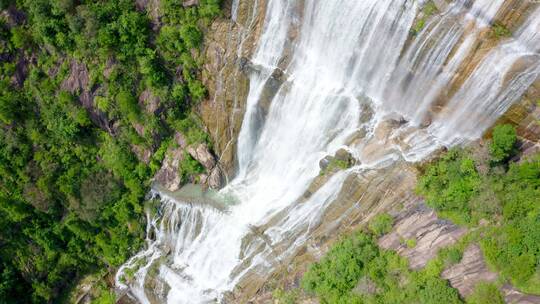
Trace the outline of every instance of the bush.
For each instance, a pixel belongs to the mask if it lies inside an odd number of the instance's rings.
[[[436,209],[441,216],[449,218],[458,224],[475,225],[480,218],[487,218],[495,224],[482,228],[484,232],[480,244],[488,264],[499,271],[502,277],[511,281],[513,285],[525,292],[540,294],[540,156],[533,157],[531,160],[517,164],[513,163],[508,166],[493,167],[481,176],[474,168],[474,164],[465,151],[450,151],[437,162],[429,165],[419,181],[418,192],[424,195],[428,204]],[[495,128],[494,137],[491,147],[493,157],[499,162],[509,158],[515,146],[515,130],[508,125]],[[456,253],[454,258],[447,254],[447,258],[457,261],[460,256]]]
[[[122,90],[117,94],[116,98],[117,104],[121,113],[127,118],[129,122],[134,122],[139,121],[140,113],[138,105],[135,97],[131,93],[126,90]]]
[[[505,303],[504,299],[496,285],[493,284],[493,283],[481,282],[475,286],[473,293],[467,298],[467,303],[472,304],[501,304]]]
[[[451,150],[437,162],[429,166],[420,179],[417,188],[417,192],[425,197],[427,205],[441,212],[445,215],[461,223],[471,223],[472,219],[469,201],[478,194],[482,180],[475,167],[474,160],[468,156],[463,150]]]
[[[489,147],[490,153],[493,161],[497,163],[503,162],[507,160],[515,154],[516,150],[517,135],[514,127],[506,124],[507,125],[499,125],[494,128],[492,141]]]
[[[302,281],[302,285],[307,291],[315,293],[320,299],[322,303],[377,303],[461,303],[457,291],[448,286],[448,283],[440,278],[441,267],[440,263],[431,263],[424,270],[416,272],[409,270],[407,260],[401,257],[396,253],[379,249],[372,236],[362,232],[358,232],[346,238],[330,249],[328,253],[320,262],[315,264],[306,272]]]
[[[357,233],[351,237],[346,238],[333,247],[321,261],[311,266],[309,270],[303,277],[302,284],[305,289],[318,295],[324,301],[331,303],[339,303],[339,299],[347,296],[354,287],[360,278],[365,272],[366,265],[374,259],[378,254],[378,250],[377,246],[371,237],[363,233]]]
[[[394,219],[389,214],[385,213],[381,214],[379,214],[374,217],[370,222],[368,226],[371,232],[377,237],[379,237],[390,232],[392,228]]]

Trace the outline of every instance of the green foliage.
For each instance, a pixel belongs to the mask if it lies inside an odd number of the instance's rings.
[[[108,290],[105,286],[100,286],[97,297],[91,301],[91,304],[115,304],[116,302],[116,297],[113,291]]]
[[[472,304],[501,304],[505,303],[504,299],[496,285],[492,283],[480,282],[475,287],[473,292],[467,299],[467,303]]]
[[[442,268],[436,263],[427,266],[425,270],[416,272],[409,270],[406,260],[394,252],[384,251],[378,248],[372,236],[362,232],[358,232],[346,238],[333,247],[321,261],[311,266],[302,281],[302,286],[309,292],[315,293],[323,303],[434,303],[461,303],[457,291],[449,287],[447,282],[439,278]]]
[[[302,283],[305,289],[318,295],[324,302],[333,303],[339,303],[340,299],[348,297],[354,287],[362,275],[366,272],[365,266],[375,258],[379,252],[377,246],[370,236],[362,233],[358,233],[351,237],[346,238],[333,247],[323,259],[318,263],[312,265],[308,272],[304,275]]]
[[[491,28],[492,32],[492,36],[497,39],[499,39],[512,36],[512,33],[507,27],[500,23],[496,22],[497,23],[493,24]]]
[[[435,4],[432,0],[428,0],[424,5],[420,14],[422,17],[416,21],[412,29],[411,30],[411,34],[416,35],[421,32],[423,28],[424,28],[427,21],[430,17],[438,12],[437,6]]]
[[[298,294],[297,290],[287,291],[282,290],[284,289],[276,289],[272,294],[273,299],[278,301],[281,304],[294,304],[296,303],[298,298]]]
[[[184,155],[179,167],[180,172],[181,176],[183,182],[188,182],[190,178],[194,178],[197,175],[204,172],[204,167],[196,160],[189,154],[186,152],[184,152]]]
[[[469,205],[469,200],[473,197],[478,194],[481,183],[481,178],[476,170],[474,160],[467,156],[465,152],[453,149],[449,151],[436,163],[429,166],[420,179],[417,188],[417,192],[425,197],[427,205],[443,213],[460,223],[470,223],[472,219],[471,209]]]
[[[320,175],[324,175],[330,172],[335,172],[335,171],[348,169],[350,166],[349,162],[345,160],[339,159],[335,157],[333,157],[328,164],[322,171],[321,169]]]
[[[411,239],[407,239],[405,242],[405,243],[407,247],[413,249],[411,248],[415,248],[417,244],[417,240],[413,238]]]
[[[496,165],[480,175],[475,169],[470,156],[464,151],[450,151],[437,162],[429,165],[420,179],[418,190],[425,197],[428,204],[437,210],[439,214],[461,224],[476,226],[480,217],[492,224],[482,228],[483,233],[480,244],[487,261],[494,269],[498,270],[502,277],[512,282],[514,286],[527,293],[540,294],[540,155],[518,164],[504,164],[515,152],[516,133],[512,126],[504,125],[495,128],[492,142],[489,147],[492,157],[491,162]],[[460,257],[460,252],[452,253],[448,252],[447,259],[457,261]]]
[[[517,135],[514,127],[510,125],[507,124],[503,125],[499,125],[494,128],[492,141],[489,148],[493,161],[498,163],[503,162],[507,160],[515,154],[516,150]]]
[[[386,213],[382,213],[377,215],[370,221],[368,226],[371,232],[377,237],[379,237],[390,232],[392,228],[394,220],[393,219],[390,215]]]
[[[503,226],[492,228],[491,232],[481,243],[486,258],[490,264],[501,271],[504,276],[510,278],[515,285],[531,293],[540,294],[540,255],[540,159],[537,157],[531,161],[520,164],[511,164],[507,173],[500,178],[497,191],[503,205],[502,215],[503,219]]]
[[[219,13],[220,0],[202,0],[199,6],[185,9],[180,1],[164,0],[163,28],[153,30],[146,12],[138,11],[133,0],[74,1],[70,0],[2,0],[2,9],[11,4],[26,16],[19,25],[9,26],[0,21],[0,141],[0,296],[0,303],[44,303],[59,302],[60,293],[86,274],[118,266],[141,245],[144,235],[143,206],[151,175],[157,170],[174,133],[179,130],[185,133],[190,143],[208,140],[200,122],[191,110],[192,105],[206,96],[206,90],[200,81],[200,49],[206,24]],[[134,146],[157,152],[152,157],[150,168],[140,162],[132,152]],[[17,64],[26,58],[28,72],[21,83],[12,83]],[[142,92],[152,92],[158,100],[157,110],[143,107]],[[182,164],[187,175],[197,174],[202,167],[191,159]],[[96,301],[100,303],[114,303],[114,296],[108,292],[102,292]],[[91,92],[100,96],[89,102],[85,92]],[[145,131],[140,136],[134,129],[136,125]],[[89,84],[85,88],[82,79],[87,77]]]
[[[130,92],[123,90],[118,93],[116,97],[116,101],[120,111],[125,118],[126,116],[129,122],[134,122],[139,121],[140,117],[139,107],[135,98]]]

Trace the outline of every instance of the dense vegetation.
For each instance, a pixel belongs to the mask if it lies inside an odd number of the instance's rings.
[[[377,246],[376,239],[390,231],[393,225],[393,218],[387,214],[380,214],[371,219],[368,225],[369,232],[359,231],[337,243],[319,262],[312,265],[304,275],[302,285],[307,292],[317,296],[322,303],[456,303],[486,304],[505,303],[499,288],[507,280],[523,292],[540,295],[540,155],[529,156],[518,163],[511,161],[517,152],[517,137],[515,129],[509,125],[501,125],[494,128],[491,140],[487,146],[477,146],[473,149],[453,149],[445,153],[439,159],[424,166],[417,190],[425,199],[427,204],[436,210],[440,216],[470,228],[469,232],[454,245],[440,250],[437,257],[429,262],[421,271],[411,271],[406,260],[393,251],[383,250]],[[440,277],[441,271],[461,260],[464,250],[472,243],[479,243],[489,266],[500,273],[500,279],[492,283],[482,282],[476,285],[471,295],[464,299]],[[284,303],[297,303],[299,290],[285,291],[277,289],[273,297]],[[417,245],[413,239],[403,241],[409,248]]]
[[[358,232],[346,238],[333,247],[321,261],[313,265],[304,276],[302,283],[306,290],[317,295],[322,303],[426,303],[462,303],[456,290],[450,287],[446,281],[440,278],[440,274],[445,266],[458,261],[451,259],[450,251],[442,252],[436,260],[430,262],[426,268],[420,271],[409,271],[407,260],[394,252],[381,250],[378,246],[373,235],[365,232]]]
[[[71,284],[83,275],[119,265],[139,246],[144,234],[142,214],[149,179],[158,168],[171,137],[177,131],[184,133],[190,142],[206,141],[206,137],[190,107],[206,96],[206,91],[199,79],[200,53],[204,27],[220,12],[219,0],[201,0],[199,6],[184,8],[181,0],[161,0],[160,18],[151,18],[147,12],[137,8],[133,0],[1,0],[0,5],[4,13],[0,19],[0,209],[0,303],[46,303],[60,300],[67,284]],[[149,166],[141,162],[140,151],[150,151]],[[189,163],[193,170],[200,170],[198,164]]]
[[[437,210],[440,215],[448,218],[459,224],[476,227],[481,220],[485,222],[482,226],[483,237],[480,243],[488,263],[500,272],[503,277],[525,292],[540,294],[540,156],[538,155],[519,163],[507,163],[515,152],[516,136],[512,126],[503,125],[495,128],[489,150],[490,158],[487,162],[476,158],[472,152],[464,150],[453,150],[436,163],[429,165],[420,181],[418,189],[420,194],[424,195],[428,204]]]

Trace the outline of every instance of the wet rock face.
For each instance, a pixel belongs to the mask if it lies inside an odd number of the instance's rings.
[[[528,90],[522,100],[512,106],[498,122],[499,123],[510,123],[516,126],[518,135],[529,141],[534,142],[540,141],[540,77]]]
[[[210,175],[203,175],[200,181],[201,183],[206,184],[213,189],[217,189],[221,188],[224,184],[225,179],[222,171],[218,165],[217,161],[207,145],[204,143],[196,145],[187,147],[186,151],[195,159],[202,164],[206,171]]]
[[[246,70],[252,54],[255,49],[262,27],[265,13],[266,1],[252,1],[240,0],[236,16],[236,21],[229,19],[219,18],[214,21],[205,36],[205,48],[203,52],[204,64],[202,71],[203,82],[209,91],[209,98],[200,103],[197,110],[206,127],[214,145],[214,149],[220,164],[224,177],[230,178],[235,174],[236,150],[237,140],[242,124],[249,87],[249,80],[246,74],[241,70]],[[225,1],[224,6],[231,7],[231,1]]]

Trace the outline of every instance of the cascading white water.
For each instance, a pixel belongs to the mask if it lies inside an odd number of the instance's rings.
[[[540,74],[540,8],[537,8],[513,38],[492,50],[486,57],[448,104],[431,127],[433,133],[448,144],[475,139],[482,135],[486,129],[494,123],[527,89],[537,79]]]
[[[469,54],[483,27],[487,26],[496,15],[505,0],[491,0],[477,1],[471,6],[469,1],[462,0],[450,4],[447,10],[442,13],[442,18],[434,19],[425,26],[401,60],[381,96],[373,96],[382,99],[385,109],[399,112],[410,120],[413,124],[418,125],[423,123],[432,104],[454,76],[457,70]]]
[[[375,130],[384,119],[383,112],[397,112],[406,117],[417,115],[425,110],[450,78],[468,52],[477,34],[465,34],[466,18],[475,18],[478,27],[485,25],[497,12],[503,1],[477,0],[469,10],[457,4],[441,17],[431,22],[404,54],[405,43],[420,6],[413,0],[363,0],[319,1],[307,0],[301,5],[296,0],[268,0],[264,28],[251,63],[258,68],[250,73],[250,88],[245,116],[238,142],[239,174],[221,193],[236,196],[238,203],[221,211],[211,207],[180,204],[165,196],[160,215],[154,219],[149,217],[148,244],[148,248],[131,259],[118,272],[116,281],[119,288],[128,288],[141,303],[149,303],[144,284],[151,266],[159,261],[158,278],[171,287],[166,293],[168,303],[205,303],[217,300],[250,272],[267,273],[281,261],[292,255],[319,224],[329,204],[336,199],[347,176],[389,160],[410,155],[421,157],[432,150],[438,140],[448,140],[438,120],[425,130],[419,130],[408,124],[396,126],[387,137],[408,144],[400,146],[381,139]],[[530,69],[509,81],[499,82],[495,92],[483,102],[474,104],[481,92],[481,72],[495,79],[503,79],[513,64],[498,72],[489,61],[515,61],[538,51],[539,41],[531,31],[539,31],[536,13],[518,34],[516,39],[500,46],[489,55],[450,103],[451,113],[447,115],[457,138],[478,137],[488,126],[486,122],[463,124],[468,119],[459,111],[466,108],[469,117],[489,116],[490,122],[501,114],[499,106],[490,111],[493,104],[509,104],[523,93],[524,88],[533,81]],[[296,203],[320,171],[319,160],[347,145],[352,135],[361,128],[368,130],[366,137],[350,148],[352,153],[364,163],[334,175],[316,192],[301,204]],[[258,111],[261,97],[285,53],[293,54],[288,66],[283,66],[284,81],[273,97],[268,112],[263,118]],[[362,104],[376,109],[374,117],[364,121]],[[129,287],[122,280],[130,268],[138,268]],[[298,30],[299,35],[293,44],[288,41],[291,30]],[[256,228],[266,224],[271,218],[273,223],[261,234]],[[423,85],[423,81],[432,78],[437,87]],[[415,70],[415,74],[407,75],[407,67]],[[276,245],[286,249],[276,253]],[[375,104],[365,101],[366,97],[375,100]],[[233,10],[239,6],[235,0]]]

